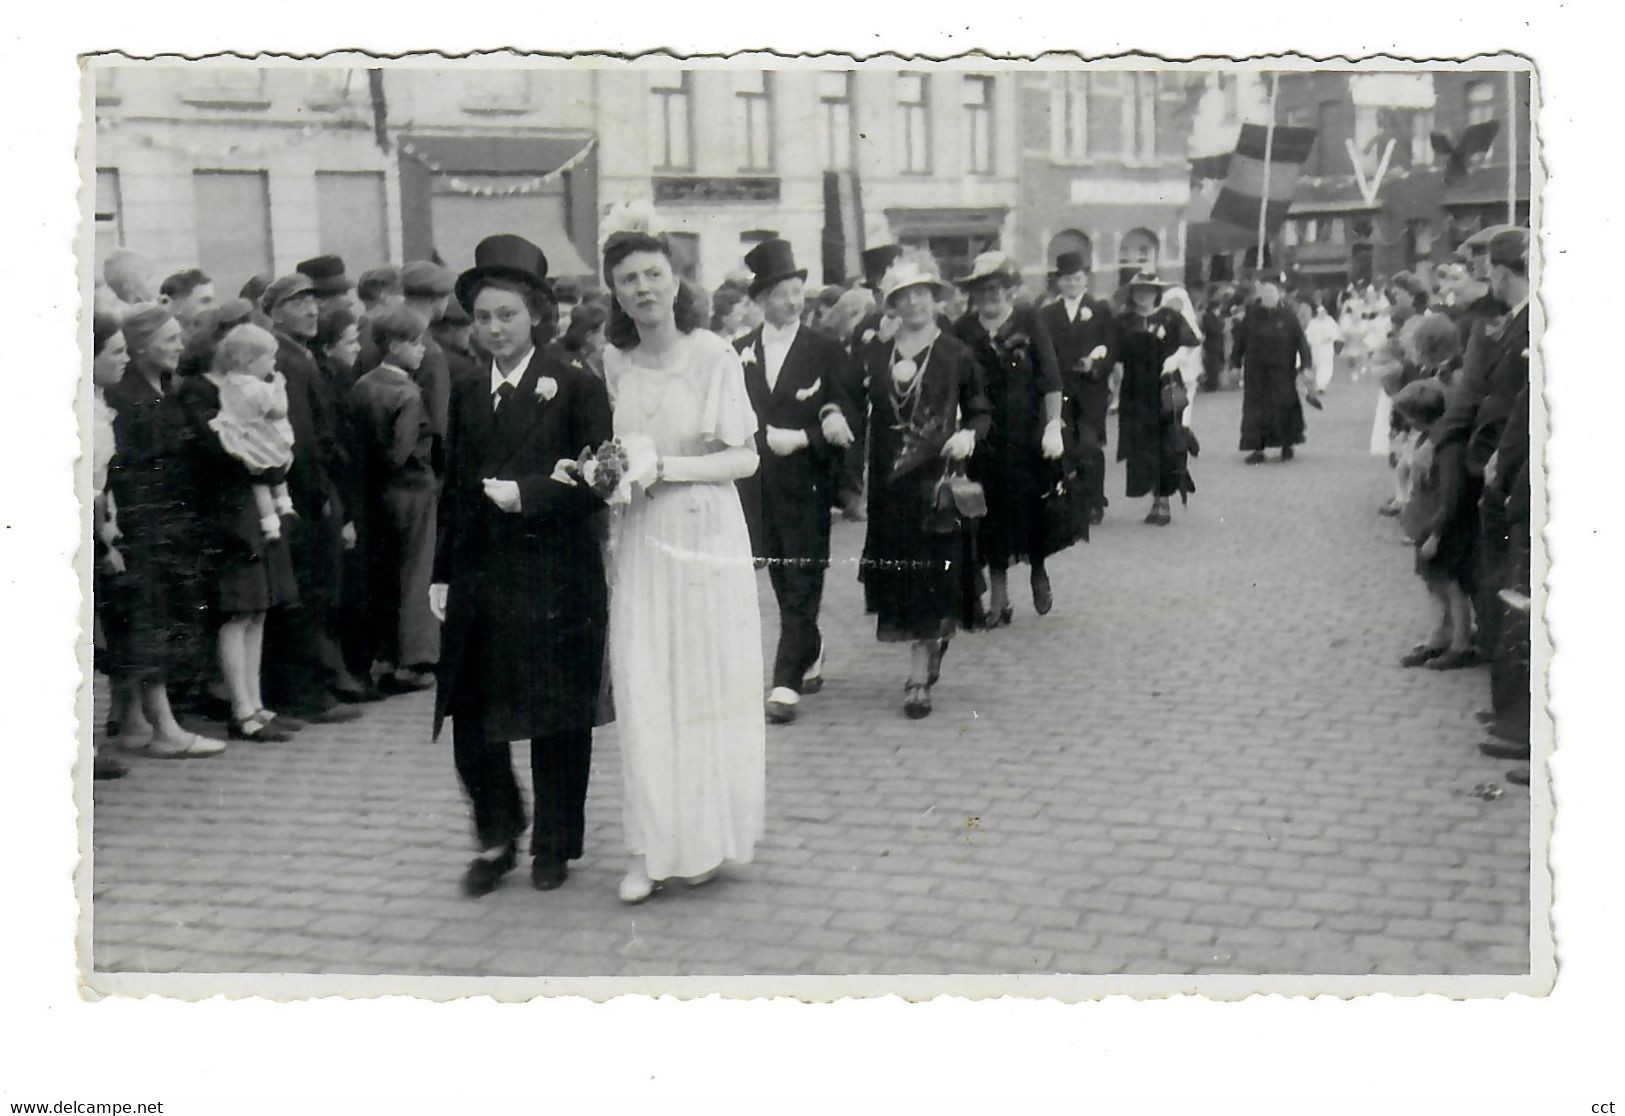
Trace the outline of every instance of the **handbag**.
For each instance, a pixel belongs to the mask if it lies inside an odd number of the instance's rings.
[[[927,514],[925,526],[928,531],[939,534],[950,534],[959,529],[964,521],[982,518],[986,515],[987,507],[985,490],[981,484],[968,478],[964,461],[945,465],[944,472],[933,487],[930,509]]]
[[[1089,497],[1083,474],[1077,470],[1056,466],[1054,474],[1055,479],[1041,496],[1040,539],[1043,557],[1047,557],[1089,538]]]
[[[1178,372],[1163,373],[1161,380],[1161,405],[1162,415],[1166,418],[1173,418],[1182,413],[1188,405],[1189,399],[1182,377]]]

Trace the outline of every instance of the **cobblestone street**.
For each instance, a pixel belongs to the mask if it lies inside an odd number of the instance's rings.
[[[1052,561],[1055,612],[1034,616],[1023,569],[1013,575],[1014,626],[954,640],[929,720],[910,722],[900,712],[907,652],[876,643],[854,576],[863,526],[839,522],[824,614],[827,684],[794,725],[768,731],[768,831],[755,860],[700,891],[671,888],[639,908],[621,905],[620,767],[613,727],[597,734],[585,855],[558,892],[534,892],[522,865],[494,895],[469,901],[457,889],[472,844],[448,742],[429,743],[430,694],[391,699],[351,726],[310,727],[289,744],[233,745],[223,757],[181,763],[133,758],[128,778],[94,785],[93,960],[98,971],[538,975],[945,973],[1518,973],[1528,971],[1529,793],[1515,786],[1487,799],[1473,789],[1504,782],[1505,765],[1481,758],[1471,712],[1489,701],[1485,667],[1441,674],[1396,666],[1433,621],[1396,523],[1374,514],[1389,485],[1382,463],[1365,452],[1377,385],[1338,378],[1295,463],[1246,467],[1235,449],[1240,393],[1197,397],[1197,493],[1164,530],[1140,524],[1147,507],[1123,501],[1120,466],[1107,479],[1114,502],[1093,540]],[[761,576],[765,637],[775,639],[772,594]],[[105,717],[105,688],[98,678],[96,731]]]

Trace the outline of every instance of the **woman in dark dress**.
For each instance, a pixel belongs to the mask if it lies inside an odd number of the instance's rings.
[[[298,726],[265,709],[260,693],[261,655],[266,612],[271,608],[297,603],[297,588],[285,542],[265,539],[252,492],[254,477],[243,463],[226,451],[210,423],[221,411],[220,392],[224,367],[274,367],[277,339],[258,326],[243,323],[224,335],[193,346],[198,364],[214,349],[208,371],[199,371],[183,380],[176,394],[185,423],[184,449],[193,479],[197,542],[195,557],[202,570],[211,612],[217,624],[216,651],[232,709],[227,729],[232,738],[262,742],[285,741]]]
[[[1266,448],[1280,448],[1282,461],[1293,459],[1293,447],[1305,441],[1305,423],[1297,385],[1298,371],[1312,367],[1312,351],[1295,312],[1282,304],[1279,284],[1266,279],[1257,286],[1258,303],[1249,308],[1237,333],[1232,362],[1243,369],[1244,388],[1240,450],[1250,451],[1246,460],[1249,465],[1263,462]]]
[[[963,344],[940,330],[935,319],[936,301],[946,289],[928,260],[900,259],[882,280],[883,305],[896,311],[901,324],[891,341],[869,345],[864,356],[868,385],[870,446],[867,535],[859,575],[864,584],[866,611],[877,616],[878,639],[912,644],[911,671],[905,689],[905,713],[916,720],[931,713],[930,691],[957,622],[968,622],[972,597],[962,580],[963,527],[945,532],[933,532],[926,523],[945,464],[967,462],[992,423],[977,363]]]
[[[990,570],[990,590],[986,624],[989,629],[1010,624],[1012,612],[1008,588],[1008,567],[1014,562],[1029,562],[1034,608],[1041,616],[1049,613],[1054,600],[1045,567],[1044,496],[1056,476],[1062,451],[1062,387],[1058,363],[1050,337],[1032,306],[1016,306],[1014,297],[1022,282],[1018,269],[1001,251],[978,255],[969,274],[958,283],[968,294],[971,310],[955,323],[954,335],[970,349],[979,366],[992,417],[990,432],[978,445],[970,465],[970,476],[985,487],[988,514],[976,525],[977,559]]]
[[[1178,493],[1182,499],[1195,489],[1189,476],[1187,434],[1182,421],[1184,406],[1177,398],[1190,390],[1173,360],[1181,350],[1201,343],[1179,311],[1156,304],[1166,285],[1147,271],[1130,280],[1128,305],[1119,319],[1117,355],[1122,378],[1119,400],[1119,439],[1117,459],[1126,462],[1126,494],[1130,499],[1152,494],[1154,503],[1144,523],[1165,527],[1171,521],[1170,497]]]
[[[170,389],[183,346],[180,325],[168,311],[156,306],[131,313],[122,324],[131,362],[122,380],[106,389],[106,401],[112,408],[115,451],[108,473],[108,489],[116,506],[124,570],[109,586],[101,617],[109,652],[109,675],[134,690],[153,733],[148,740],[124,740],[126,750],[163,758],[192,758],[218,754],[225,746],[182,729],[168,700],[170,682],[197,684],[203,617],[196,595],[195,554],[191,541],[192,510],[190,485],[182,454],[182,428]]]

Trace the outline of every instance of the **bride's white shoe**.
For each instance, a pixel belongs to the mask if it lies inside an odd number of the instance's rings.
[[[641,862],[631,868],[621,882],[619,889],[619,896],[622,901],[629,904],[644,903],[660,886],[650,879]]]

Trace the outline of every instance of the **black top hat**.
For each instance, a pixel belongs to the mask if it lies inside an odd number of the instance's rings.
[[[792,245],[786,240],[774,238],[760,242],[746,254],[744,261],[754,275],[748,291],[752,298],[784,280],[792,278],[807,279],[808,270],[796,268]]]
[[[338,255],[322,255],[301,262],[296,265],[296,270],[310,279],[319,297],[341,294],[352,288],[353,282],[347,277],[343,260]]]
[[[553,296],[547,283],[548,261],[541,248],[522,237],[511,234],[498,234],[482,240],[475,249],[475,265],[457,278],[455,285],[455,297],[470,313],[479,282],[487,278],[501,278],[519,282],[552,302]]]
[[[1081,251],[1067,251],[1056,255],[1055,268],[1051,273],[1052,279],[1072,274],[1087,273],[1088,269]]]
[[[901,246],[894,244],[889,244],[868,249],[862,252],[861,257],[867,285],[877,287],[884,274],[900,256],[902,251]]]

